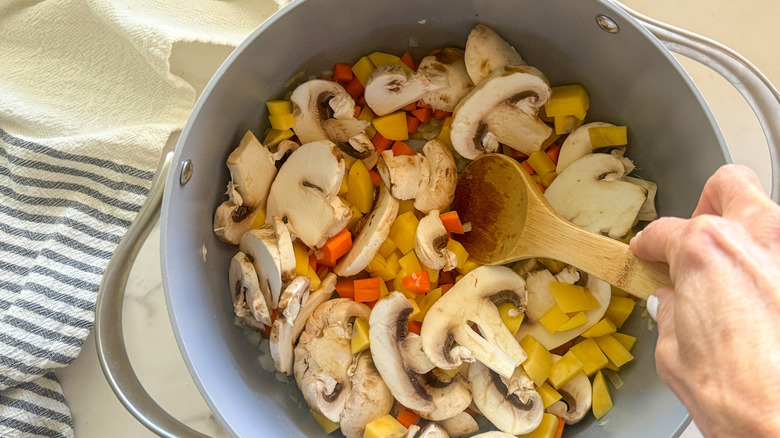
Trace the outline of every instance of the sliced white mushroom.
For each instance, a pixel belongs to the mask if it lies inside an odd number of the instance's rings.
[[[302,144],[320,140],[329,140],[334,142],[345,141],[364,129],[368,125],[364,121],[354,119],[354,112],[355,102],[342,86],[336,82],[327,80],[313,79],[303,83],[294,90],[290,97],[293,107],[293,114],[295,118],[295,123],[293,130]],[[357,129],[362,125],[363,129]]]
[[[387,384],[396,400],[403,405],[418,412],[425,418],[437,420],[451,417],[464,410],[471,402],[471,396],[467,384],[457,374],[450,382],[444,382],[432,371],[423,375],[413,371],[409,365],[410,359],[407,352],[419,349],[417,345],[408,346],[407,343],[417,343],[407,330],[408,318],[413,309],[407,298],[399,292],[393,292],[378,301],[372,310],[369,321],[369,336],[371,353],[378,371]]]
[[[351,389],[350,371],[353,361],[350,342],[353,320],[358,317],[368,318],[370,310],[365,304],[357,303],[350,299],[336,298],[325,302],[316,308],[307,321],[305,330],[300,336],[295,352],[294,372],[296,381],[310,409],[335,422],[339,422]]]
[[[432,210],[430,213],[421,219],[415,232],[414,249],[416,256],[422,264],[431,269],[449,271],[455,268],[457,264],[457,258],[456,254],[447,248],[449,238],[446,230],[440,218],[438,210]]]
[[[645,201],[638,213],[636,219],[640,221],[652,221],[658,218],[658,215],[655,206],[655,199],[657,191],[657,185],[653,182],[639,178],[631,177],[624,177],[625,181],[638,185],[647,190],[647,196]]]
[[[477,24],[470,33],[467,40],[465,48],[465,64],[469,75],[474,84],[478,84],[493,71],[499,68],[510,65],[525,65],[524,61],[517,51],[491,28],[484,24]]]
[[[338,146],[342,153],[353,158],[361,160],[367,169],[371,169],[376,165],[378,158],[377,150],[372,141],[364,131],[362,131],[345,142],[339,142]]]
[[[271,221],[276,237],[279,254],[279,262],[282,287],[286,287],[288,283],[296,277],[296,261],[293,244],[293,239],[287,227],[284,223],[278,216],[273,216]]]
[[[430,82],[441,85],[441,89],[424,95],[420,100],[434,109],[451,112],[462,98],[470,92],[474,85],[467,71],[464,59],[464,50],[456,48],[445,48],[433,54],[425,57],[420,61],[418,72],[426,76]]]
[[[472,415],[465,411],[464,411],[450,418],[438,421],[437,423],[446,430],[450,437],[455,438],[476,433],[479,429],[479,425]]]
[[[283,140],[278,144],[276,152],[273,153],[273,158],[275,162],[277,169],[284,163],[289,156],[293,152],[300,146],[297,142],[289,140]]]
[[[267,204],[267,218],[279,217],[285,219],[292,232],[310,248],[319,248],[331,237],[343,229],[352,215],[351,210],[337,197],[345,170],[345,164],[335,144],[327,140],[304,144],[290,155],[285,166],[281,168],[271,188]]]
[[[569,135],[564,141],[561,147],[558,160],[556,167],[556,172],[560,174],[573,162],[578,159],[593,152],[593,145],[590,139],[589,128],[610,127],[615,125],[602,122],[593,122],[582,125]]]
[[[431,82],[424,74],[414,72],[408,73],[400,66],[393,64],[386,64],[377,67],[370,75],[365,86],[364,96],[366,103],[376,115],[381,116],[389,114],[409,104],[417,101],[427,94],[443,88],[447,84]]]
[[[574,378],[557,390],[563,398],[547,407],[546,411],[558,416],[568,424],[575,424],[584,418],[586,414],[590,411],[592,403],[592,386],[590,380],[584,372],[579,372]],[[553,363],[557,362],[562,357],[558,355],[553,355]]]
[[[455,369],[462,363],[478,360],[504,377],[509,377],[527,356],[516,340],[502,322],[494,299],[511,300],[521,312],[525,310],[527,299],[524,280],[509,268],[498,266],[481,266],[469,272],[430,308],[423,322],[421,332],[424,351],[436,366],[443,369]],[[471,328],[471,322],[477,326],[479,333]]]
[[[249,230],[255,226],[259,216],[263,214],[263,210],[257,208],[253,209],[241,204],[240,197],[235,190],[231,183],[228,184],[228,194],[231,199],[222,203],[216,210],[214,218],[214,231],[216,236],[223,241],[233,244],[238,244],[242,236]]]
[[[647,198],[647,190],[637,185],[623,180],[625,176],[625,168],[620,159],[609,154],[595,153],[583,156],[570,164],[550,185],[545,192],[545,197],[552,207],[564,218],[589,231],[596,233],[607,232],[611,237],[620,238],[630,230]]]
[[[377,371],[370,352],[364,350],[355,357],[350,374],[351,390],[347,396],[344,409],[339,422],[341,431],[346,438],[363,438],[366,424],[390,412],[393,406],[394,399],[389,389]]]
[[[308,276],[298,276],[292,280],[281,295],[279,300],[277,317],[273,324],[269,338],[270,344],[270,351],[276,370],[287,375],[293,375],[294,351],[294,345],[292,328],[303,304],[308,299],[311,280]]]
[[[410,425],[409,431],[406,438],[450,438],[450,436],[445,429],[436,423],[432,422],[421,427],[417,425]]]
[[[484,121],[492,135],[500,142],[524,154],[529,155],[539,150],[544,143],[552,134],[552,128],[537,117],[537,113],[530,113],[510,104],[497,106],[485,115]]]
[[[425,158],[424,162],[427,163],[429,176],[426,184],[423,178],[418,178],[419,184],[415,193],[414,207],[424,213],[436,210],[444,211],[453,201],[457,179],[457,167],[453,156],[446,145],[441,140],[430,140],[422,147],[422,154]],[[425,175],[425,171],[422,169],[421,175]]]
[[[541,397],[534,387],[534,383],[521,367],[516,368],[513,374],[508,378],[504,378],[480,363],[472,363],[469,368],[469,374],[474,402],[486,418],[501,431],[514,435],[525,434],[537,428],[541,421],[544,413],[544,409]]]
[[[333,271],[340,276],[347,277],[355,275],[364,269],[375,256],[380,247],[387,237],[391,226],[396,217],[399,206],[399,201],[393,197],[385,184],[380,183],[378,199],[372,211],[362,226],[353,242],[352,248],[338,262]]]
[[[497,136],[497,132],[504,133],[512,129],[512,124],[521,123],[523,127],[532,126],[523,122],[529,117],[535,118],[540,107],[546,103],[552,93],[549,84],[542,72],[530,66],[505,66],[494,71],[462,99],[454,111],[451,129],[451,141],[455,150],[466,159],[473,159],[483,154],[497,150],[499,143],[505,141]],[[492,112],[498,115],[493,118],[494,126],[490,125],[487,119]],[[539,135],[538,138],[548,138],[551,131],[547,126],[547,135]],[[541,141],[535,148],[541,148]],[[530,149],[525,144],[524,149]],[[539,128],[546,129],[537,124]],[[515,114],[514,118],[509,116]]]
[[[259,228],[251,230],[244,234],[239,244],[239,250],[244,253],[250,256],[258,277],[260,287],[270,309],[274,309],[277,307],[279,298],[282,290],[282,279],[280,267],[280,257],[276,234],[271,225],[266,224]]]
[[[415,195],[421,186],[427,187],[430,179],[430,168],[425,157],[422,154],[394,156],[393,151],[384,151],[380,155],[377,165],[377,170],[381,177],[384,183],[389,189],[392,195],[399,200],[404,200],[413,199]]]
[[[548,269],[540,269],[529,273],[525,279],[528,299],[525,315],[526,321],[536,323],[557,303],[552,293],[550,287],[550,283],[557,280]]]
[[[259,281],[254,267],[249,257],[244,253],[239,251],[231,260],[229,271],[229,281],[233,305],[236,316],[249,326],[259,330],[262,327],[246,319],[251,318],[260,323],[266,325],[271,325],[271,316],[267,302],[260,287]]]

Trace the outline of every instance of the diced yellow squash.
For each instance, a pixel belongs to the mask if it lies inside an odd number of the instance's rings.
[[[281,141],[286,140],[293,137],[294,133],[291,129],[281,130],[274,129],[270,129],[263,140],[263,144],[267,147],[272,147],[278,145]]]
[[[293,247],[296,261],[296,275],[301,276],[301,275],[305,276],[310,268],[308,251],[306,247],[296,241],[293,243]]]
[[[293,114],[289,114],[275,115],[270,115],[268,118],[271,125],[272,129],[281,130],[285,130],[293,128],[295,125],[295,118]]]
[[[620,367],[634,358],[634,357],[616,338],[611,335],[605,335],[605,336],[594,338],[599,347],[610,360],[618,367]]]
[[[422,263],[420,264],[423,266],[423,270],[424,270],[428,273],[429,277],[429,281],[431,289],[438,287],[438,283],[440,271],[438,270],[433,269],[429,268]]]
[[[538,175],[543,176],[550,172],[555,171],[556,165],[551,159],[545,152],[544,150],[539,150],[532,153],[527,160],[528,164],[531,166]]]
[[[451,135],[451,130],[452,118],[451,116],[444,119],[442,123],[440,131],[437,137],[437,139],[441,141],[445,144],[452,150]]]
[[[417,227],[419,225],[419,221],[415,216],[413,211],[409,211],[398,215],[391,226],[388,237],[392,239],[401,253],[405,255],[414,249],[414,240]]]
[[[613,407],[613,403],[603,373],[599,371],[593,380],[592,399],[592,412],[597,420],[602,418]]]
[[[380,254],[386,258],[395,251],[397,247],[395,243],[392,239],[387,237],[380,247],[378,251]]]
[[[407,434],[407,428],[402,425],[399,421],[390,414],[385,415],[367,423],[364,431],[363,438],[405,438]]]
[[[578,128],[583,124],[583,120],[576,117],[572,115],[567,115],[563,116],[558,116],[554,117],[554,124],[555,134],[560,135],[571,133]]]
[[[310,286],[311,290],[315,290],[319,288],[321,283],[321,280],[314,269],[309,265],[308,271],[306,275],[307,276],[311,279],[311,281]]]
[[[549,383],[545,381],[541,386],[536,387],[537,392],[540,394],[542,401],[544,409],[546,409],[555,402],[561,399],[562,395],[552,387]]]
[[[553,333],[557,331],[559,327],[569,320],[569,316],[561,310],[561,308],[556,304],[543,315],[538,321],[546,328],[548,332]]]
[[[412,320],[419,315],[421,310],[420,311],[419,305],[416,300],[415,298],[407,298],[411,305],[413,310],[409,316],[409,319]]]
[[[367,272],[371,273],[379,271],[387,267],[387,261],[382,255],[377,253],[368,264],[365,269]]]
[[[395,253],[391,253],[389,257],[387,257],[382,263],[381,259],[376,259],[376,264],[372,265],[370,263],[366,270],[371,273],[371,277],[379,277],[384,281],[388,281],[392,280],[397,276],[400,269],[401,269],[398,257]],[[382,256],[379,253],[376,255]],[[378,266],[378,269],[373,269]],[[371,270],[368,270],[370,266]]]
[[[619,330],[622,326],[631,314],[635,306],[635,302],[632,298],[626,297],[612,296],[609,304],[605,313],[605,317],[611,321]]]
[[[368,78],[376,67],[368,56],[364,56],[357,61],[352,67],[353,74],[355,75],[361,84],[365,87]]]
[[[544,382],[548,379],[552,362],[552,354],[540,343],[529,334],[520,341],[520,345],[526,353],[527,357],[522,365],[525,371],[537,386],[542,386]]]
[[[548,258],[537,258],[537,261],[543,265],[554,275],[555,275],[562,271],[566,266],[566,264],[557,260],[552,259]]]
[[[259,228],[265,224],[265,220],[266,216],[265,210],[255,210],[255,217],[252,223],[251,228],[254,229]]]
[[[399,261],[400,267],[407,272],[412,273],[419,272],[423,270],[422,266],[419,261],[414,251],[408,251]]]
[[[583,370],[587,376],[590,376],[601,369],[607,366],[608,362],[608,358],[604,354],[592,338],[588,338],[570,347],[570,351],[583,363]]]
[[[356,160],[349,170],[348,179],[348,191],[346,195],[347,201],[358,209],[361,213],[366,214],[370,212],[373,206],[373,202],[374,186],[369,173],[362,161]]]
[[[414,213],[415,212],[414,203],[415,199],[410,199],[408,200],[399,200],[399,203],[398,216],[402,215],[402,214],[410,211]]]
[[[456,376],[459,373],[463,366],[463,364],[462,364],[457,367],[453,369],[445,369],[437,368],[438,371],[452,378]]]
[[[352,354],[356,354],[369,348],[370,341],[369,340],[369,322],[367,318],[362,317],[358,317],[353,322],[351,338],[351,350]]]
[[[612,361],[608,359],[608,363],[605,367],[605,369],[611,370],[616,372],[620,371],[620,367],[616,366]]]
[[[435,302],[441,297],[442,293],[442,288],[435,288],[428,292],[417,297],[417,301],[420,311],[415,317],[410,319],[417,321],[422,322],[428,311]]]
[[[270,115],[275,116],[283,115],[288,114],[292,114],[293,109],[291,101],[287,100],[273,100],[271,101],[267,101],[266,105]]]
[[[329,434],[340,428],[340,424],[332,421],[324,416],[314,411],[310,411],[312,415],[319,425],[324,430],[326,434]]]
[[[480,266],[482,266],[480,264],[476,262],[469,258],[467,258],[465,262],[461,264],[459,263],[458,262],[459,267],[456,267],[458,273],[465,275]]]
[[[558,427],[559,418],[556,415],[548,413],[544,413],[539,426],[530,433],[518,435],[519,438],[554,438]]]
[[[372,122],[375,117],[375,115],[371,109],[366,105],[361,109],[361,112],[356,119],[365,121]],[[371,123],[365,129],[366,134],[372,139],[376,133],[375,129]]]
[[[591,327],[581,334],[582,337],[587,338],[593,338],[611,334],[616,332],[616,328],[613,322],[607,318],[603,318]]]
[[[562,332],[574,329],[580,327],[584,325],[588,322],[588,318],[583,311],[577,313],[564,323],[557,329],[558,332]]]
[[[374,118],[372,122],[375,129],[384,137],[390,140],[405,141],[409,139],[408,127],[406,117],[406,113],[403,111],[398,111],[387,115]]]
[[[356,206],[350,206],[350,210],[352,211],[352,215],[347,223],[347,227],[350,232],[355,236],[359,231],[359,226],[363,217],[363,213],[358,210]]]
[[[387,282],[383,281],[380,284],[380,298],[381,298],[389,294],[390,293],[386,283]]]
[[[446,248],[451,251],[456,255],[457,260],[457,264],[456,268],[463,269],[466,265],[468,258],[468,253],[461,243],[449,238]],[[464,276],[465,274],[460,273]]]
[[[374,52],[368,55],[368,56],[376,67],[387,64],[391,64],[401,66],[407,74],[412,72],[412,69],[403,62],[398,56],[382,52]]]
[[[551,292],[561,310],[566,313],[571,313],[589,310],[598,308],[600,304],[586,287],[577,285],[555,281],[550,283]]]
[[[616,333],[612,333],[612,336],[622,345],[630,352],[633,348],[636,343],[637,339],[636,337],[626,334],[618,332],[614,332]]]
[[[541,181],[542,185],[546,188],[550,186],[555,179],[556,179],[558,175],[556,171],[552,171],[542,176],[541,177]]]
[[[610,285],[611,292],[611,296],[628,297],[629,293],[624,290],[619,288],[619,287],[612,285]],[[627,243],[629,242],[625,242],[623,243]]]
[[[511,302],[502,302],[497,305],[497,308],[502,321],[512,334],[516,334],[524,318],[524,314]]]
[[[337,196],[338,196],[345,198],[347,197],[343,196],[348,193],[348,189],[349,187],[348,182],[349,178],[347,173],[346,177],[342,177],[341,185],[337,194]]]
[[[551,365],[549,373],[548,380],[555,389],[559,389],[583,370],[583,364],[570,350],[556,362]]]
[[[589,106],[589,97],[587,92],[583,86],[579,84],[552,87],[552,94],[548,101],[544,106],[546,115],[553,117],[570,115],[584,121]]]
[[[602,147],[623,146],[627,144],[627,126],[603,126],[601,127],[593,127],[588,129],[588,132],[592,146],[594,149]]]

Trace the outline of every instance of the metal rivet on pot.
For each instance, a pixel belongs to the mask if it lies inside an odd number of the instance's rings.
[[[619,31],[619,27],[615,21],[609,17],[601,14],[596,16],[596,21],[600,28],[606,32],[615,34]]]
[[[181,163],[180,170],[180,185],[186,185],[192,176],[193,172],[193,164],[189,158]]]

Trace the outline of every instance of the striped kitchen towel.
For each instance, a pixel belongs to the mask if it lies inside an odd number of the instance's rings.
[[[196,99],[195,87],[172,72],[170,60],[174,45],[180,42],[235,46],[280,6],[274,0],[130,0],[0,0],[0,437],[31,436],[74,437],[73,421],[53,369],[73,363],[92,327],[97,293],[108,260],[147,196],[161,152],[170,135],[183,128]]]

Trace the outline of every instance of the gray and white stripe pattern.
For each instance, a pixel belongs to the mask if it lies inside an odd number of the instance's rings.
[[[40,436],[63,437],[73,436],[73,423],[59,383],[53,371],[74,361],[93,325],[96,296],[107,262],[146,198],[154,172],[122,164],[115,155],[111,160],[100,159],[98,153],[91,155],[72,154],[13,136],[0,128],[0,436]],[[24,420],[35,417],[34,422]]]

